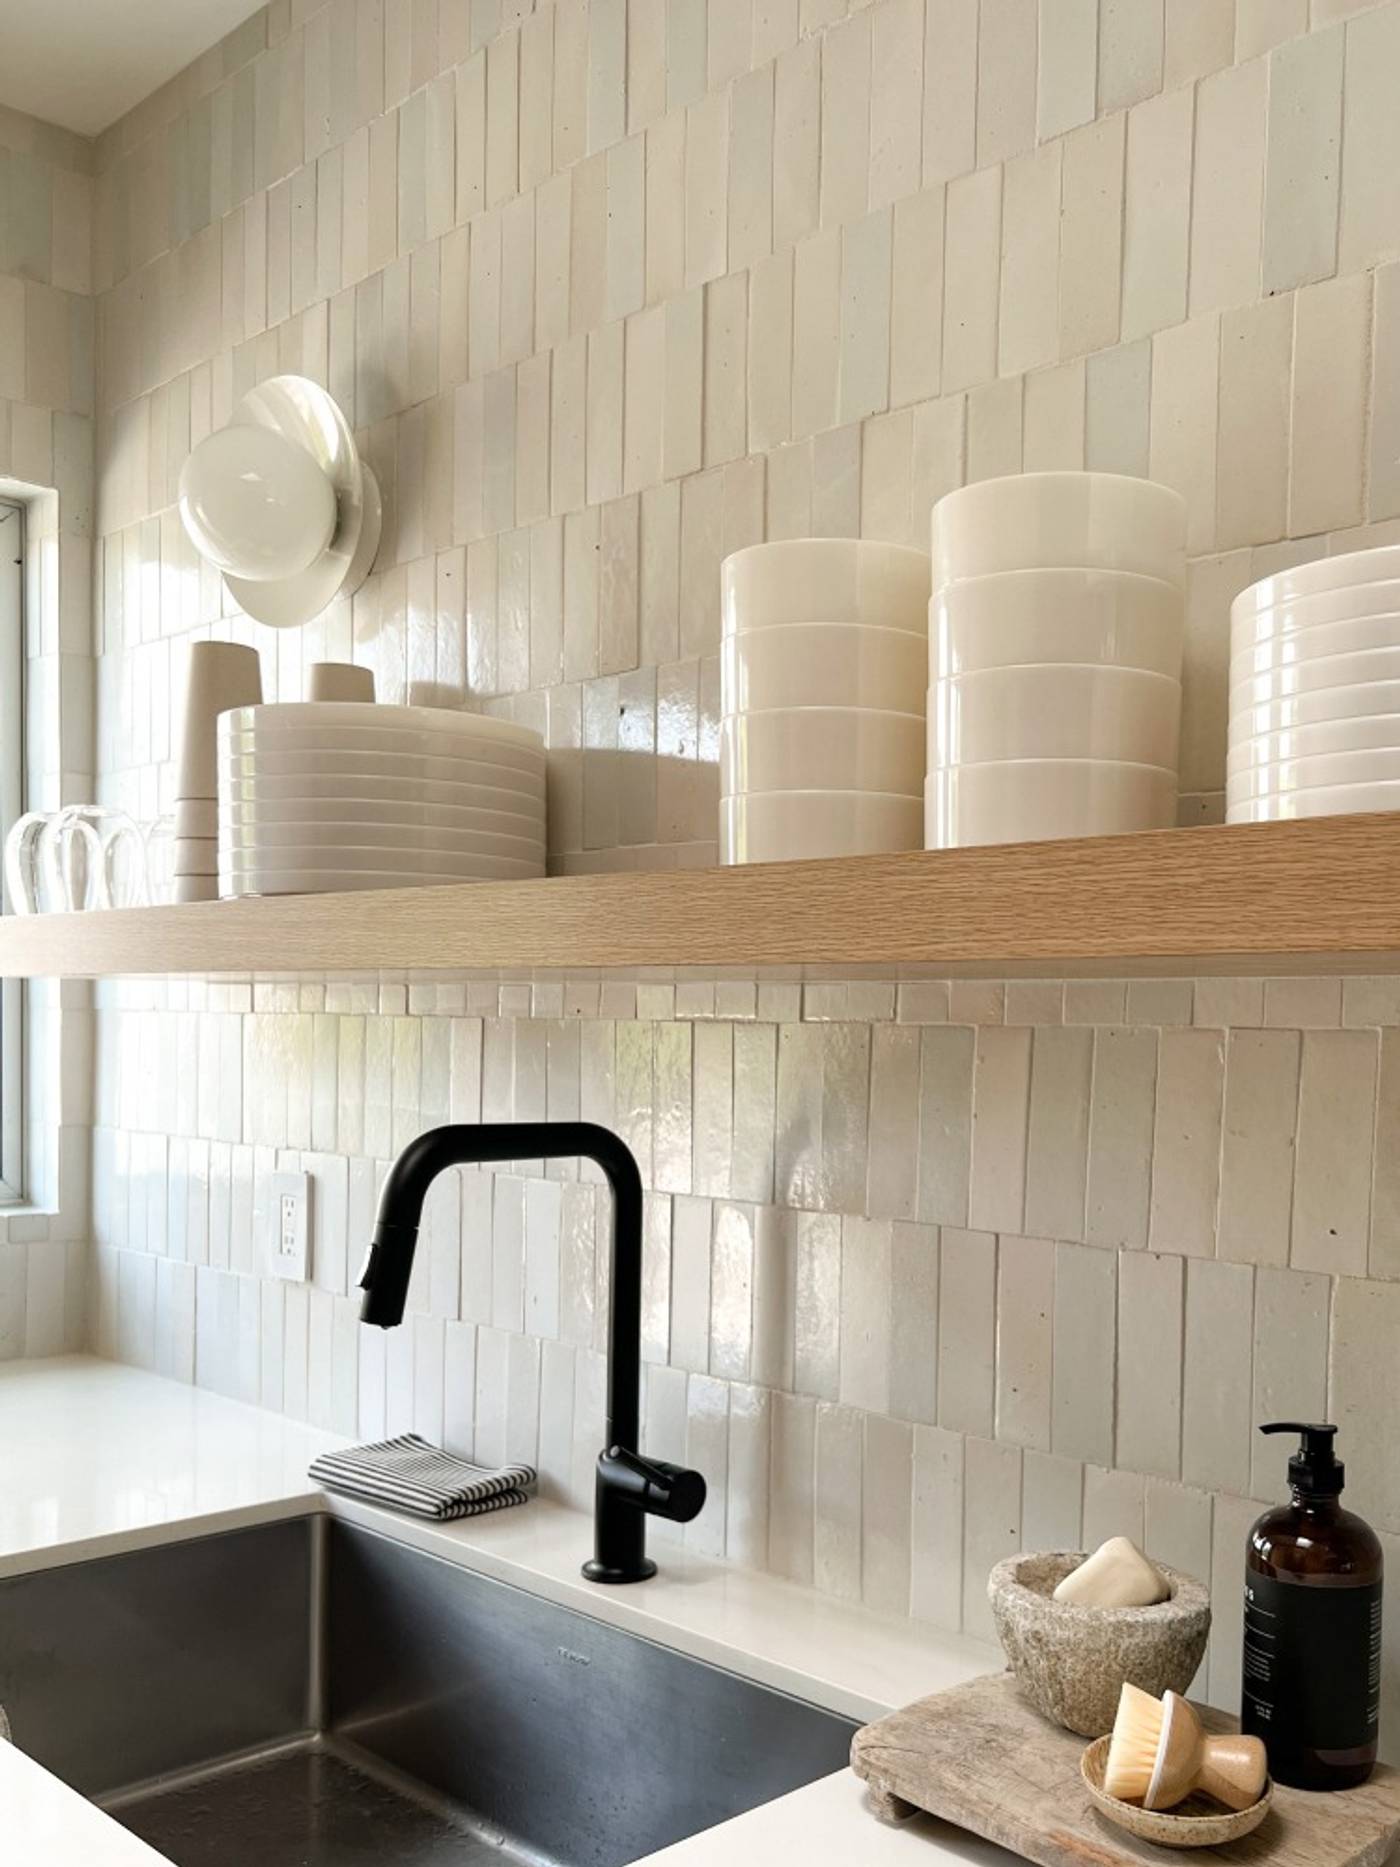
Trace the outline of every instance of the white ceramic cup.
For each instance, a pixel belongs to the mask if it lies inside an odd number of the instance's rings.
[[[1148,765],[1104,761],[1063,759],[1014,761],[950,767],[930,774],[926,788],[926,847],[946,848],[1128,833],[1170,827],[1176,819],[1177,773]]]
[[[720,647],[721,712],[725,714],[811,706],[870,708],[919,714],[927,682],[927,646],[924,638],[892,630],[836,625],[811,625],[759,630],[725,638]]]
[[[721,566],[721,615],[725,636],[755,628],[833,621],[898,629],[923,636],[931,585],[928,555],[906,547],[866,540],[806,539],[771,542],[747,547],[726,557]]]
[[[217,868],[217,838],[201,838],[177,837],[174,842],[173,865],[175,875],[213,875]]]
[[[930,603],[930,671],[934,678],[1020,664],[1071,663],[1138,668],[1180,679],[1184,625],[1184,601],[1180,589],[1165,580],[1118,571],[1055,568],[1012,571],[964,580],[937,591]]]
[[[945,495],[932,509],[932,545],[935,587],[1013,569],[1072,567],[1137,572],[1185,587],[1185,502],[1175,490],[1144,479],[1099,472],[1058,471],[1018,474],[978,482]]]
[[[720,790],[725,796],[752,792],[821,789],[868,790],[919,797],[923,783],[925,723],[921,715],[848,708],[815,707],[744,713],[721,718],[719,733]]]
[[[830,791],[757,793],[720,799],[719,851],[721,864],[730,865],[889,852],[919,847],[923,814],[918,798],[873,793]]]
[[[333,662],[314,662],[306,669],[306,692],[308,701],[316,703],[374,703],[376,696],[374,670],[353,663]]]
[[[187,799],[209,799],[216,795],[217,719],[227,710],[261,702],[260,665],[256,651],[240,644],[217,641],[200,641],[190,645],[178,758],[178,796]]]
[[[1051,664],[987,670],[937,681],[930,690],[928,716],[928,769],[1019,759],[1113,760],[1173,769],[1177,761],[1181,696],[1180,684],[1166,675],[1110,667]]]
[[[174,809],[174,836],[178,839],[194,837],[213,837],[217,831],[217,802],[213,797],[196,799],[177,799]]]

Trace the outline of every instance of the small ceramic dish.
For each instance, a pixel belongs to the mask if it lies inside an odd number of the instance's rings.
[[[1140,1839],[1172,1848],[1217,1847],[1238,1840],[1260,1827],[1270,1810],[1273,1794],[1272,1779],[1267,1780],[1261,1798],[1245,1810],[1231,1812],[1204,1795],[1192,1795],[1172,1810],[1150,1811],[1107,1794],[1103,1786],[1106,1761],[1112,1735],[1104,1735],[1090,1744],[1081,1758],[1081,1775],[1093,1805],[1103,1817]]]

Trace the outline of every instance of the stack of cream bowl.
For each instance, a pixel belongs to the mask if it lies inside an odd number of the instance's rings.
[[[1302,565],[1259,582],[1239,595],[1232,604],[1227,775],[1227,821],[1245,822],[1400,809],[1400,546],[1386,546]]]
[[[917,849],[922,829],[923,698],[927,677],[926,610],[930,586],[929,558],[909,548],[846,538],[759,544],[734,553],[722,565],[720,861],[736,864]]]
[[[1177,492],[1142,479],[1095,472],[1047,472],[984,481],[949,494],[934,507],[925,840],[929,849],[1118,833],[1169,827],[1176,815],[1185,575],[1185,507]]]
[[[545,752],[539,734],[507,722],[440,708],[306,701],[240,708],[219,718],[218,869],[220,895],[288,894],[541,877],[545,872]]]

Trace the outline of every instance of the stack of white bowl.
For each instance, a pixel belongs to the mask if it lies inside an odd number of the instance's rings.
[[[922,551],[844,538],[758,544],[730,555],[722,565],[720,861],[733,864],[902,850],[920,847],[929,562]]]
[[[1245,822],[1400,808],[1400,546],[1387,546],[1306,564],[1262,581],[1243,592],[1232,605],[1227,778],[1227,820]]]
[[[932,849],[1168,828],[1176,816],[1185,568],[1185,504],[1173,490],[1125,475],[1052,471],[980,482],[946,496],[934,507],[925,841]]]
[[[309,701],[239,708],[219,718],[218,873],[220,895],[287,894],[438,884],[472,880],[524,880],[545,874],[545,752],[539,734],[510,723],[444,709]]]

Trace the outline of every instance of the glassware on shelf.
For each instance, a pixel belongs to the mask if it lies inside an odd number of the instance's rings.
[[[30,812],[18,820],[7,839],[4,854],[5,876],[12,911],[18,914],[82,911],[141,905],[155,897],[151,886],[151,867],[162,874],[158,835],[162,830],[169,845],[169,818],[145,829],[119,808],[94,805],[71,805],[54,812]]]
[[[44,840],[54,821],[54,812],[31,811],[20,817],[13,826],[6,840],[4,855],[5,880],[10,910],[17,915],[28,915],[53,910],[56,904],[47,894],[48,879],[44,858]]]

